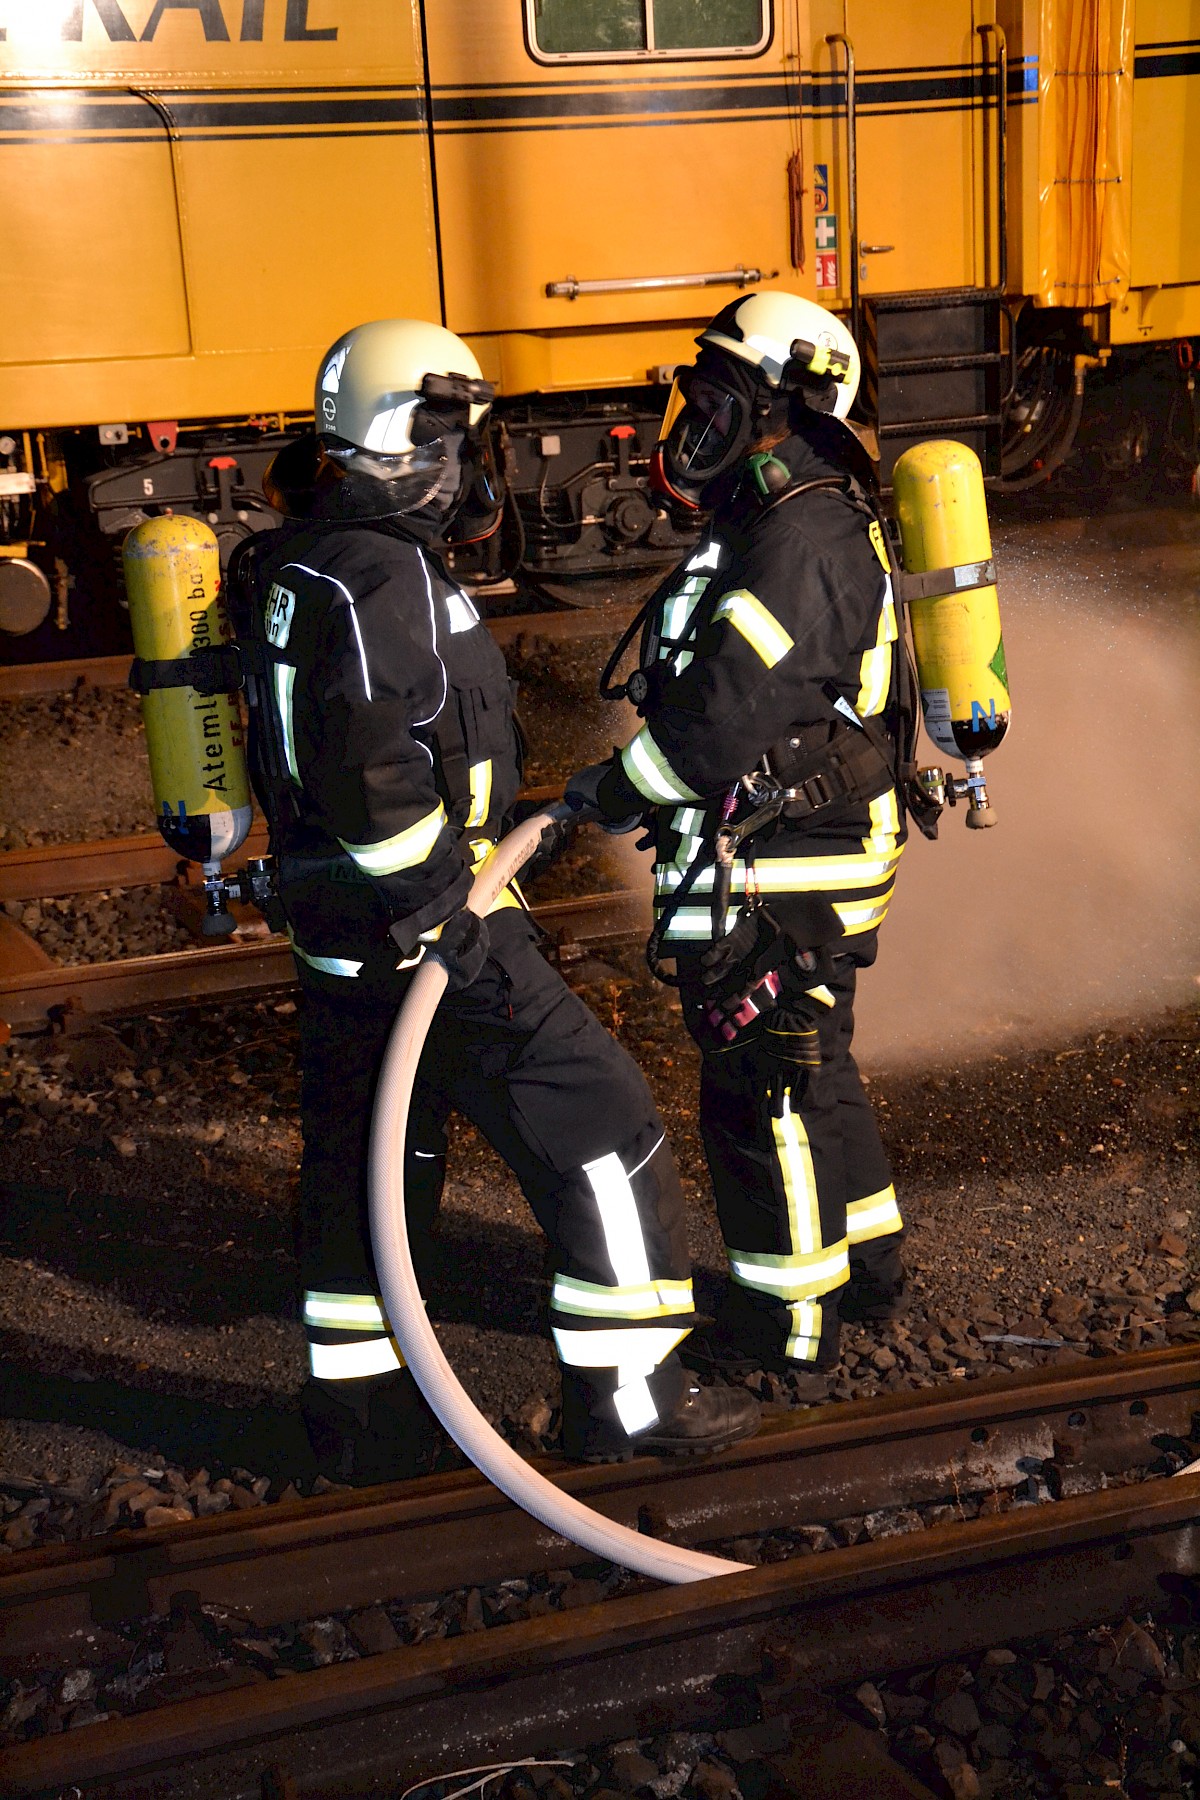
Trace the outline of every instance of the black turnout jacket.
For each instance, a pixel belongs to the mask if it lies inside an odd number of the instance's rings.
[[[789,744],[807,754],[839,730],[837,705],[888,730],[894,726],[898,618],[880,528],[841,492],[815,490],[764,503],[743,492],[713,517],[711,530],[658,610],[648,642],[655,660],[641,727],[600,792],[610,811],[628,813],[649,803],[655,808],[656,906],[667,944],[704,943],[722,932],[712,902],[715,831],[732,786],[766,759],[785,783]],[[726,931],[745,897],[755,891],[802,934],[815,909],[802,898],[819,895],[834,910],[829,933],[850,936],[876,929],[886,913],[905,836],[904,811],[891,773],[881,764],[873,796],[799,822],[783,817],[751,839],[735,863]],[[776,450],[797,485],[844,473],[823,451],[821,426],[810,437],[792,436]],[[674,898],[695,864],[694,876],[677,906]],[[734,819],[751,810],[743,798]]]
[[[403,921],[402,950],[449,917],[467,899],[471,871],[495,840],[520,786],[520,753],[505,662],[470,601],[425,548],[385,525],[288,526],[256,542],[249,581],[242,570],[242,620],[260,649],[251,724],[251,758],[255,787],[270,823],[281,898],[297,955],[324,975],[355,976],[389,972],[398,959],[388,928]]]

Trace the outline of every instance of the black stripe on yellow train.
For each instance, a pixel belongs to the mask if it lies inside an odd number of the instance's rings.
[[[224,549],[275,520],[260,483],[273,450],[307,424],[315,360],[350,324],[382,315],[439,318],[469,340],[498,395],[494,449],[513,489],[504,530],[486,549],[459,553],[462,578],[514,574],[562,600],[614,595],[653,581],[686,542],[647,492],[646,470],[671,372],[730,289],[792,289],[849,316],[865,351],[867,414],[885,474],[910,443],[953,435],[977,451],[994,485],[1080,479],[1189,482],[1199,459],[1190,365],[1200,326],[1200,215],[1185,191],[1189,121],[1200,104],[1200,46],[1188,0],[1156,0],[1136,41],[1134,0],[1091,0],[1085,33],[1069,0],[999,0],[995,24],[976,25],[969,0],[900,0],[851,15],[825,0],[457,0],[455,6],[365,6],[351,0],[55,0],[36,7],[0,0],[0,148],[9,252],[0,265],[0,627],[10,660],[85,650],[121,631],[113,545],[141,519],[177,511],[211,523]],[[1080,425],[1085,385],[1102,404]]]

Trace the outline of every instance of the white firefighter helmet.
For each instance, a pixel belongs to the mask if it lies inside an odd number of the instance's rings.
[[[500,501],[480,427],[494,394],[469,346],[441,325],[411,319],[373,321],[350,330],[333,345],[319,364],[314,402],[315,425],[324,453],[323,471],[317,471],[316,512],[327,517],[353,519],[405,518],[413,531],[431,538],[445,533],[452,518],[483,483],[491,525],[467,536],[485,536],[499,518]]]
[[[697,338],[698,360],[677,372],[651,465],[650,487],[692,509],[712,506],[735,477],[769,421],[774,428],[790,420],[793,402],[843,423],[857,393],[861,362],[852,334],[834,315],[802,297],[776,292],[746,294],[724,307]]]
[[[770,388],[779,388],[785,380],[800,388],[808,405],[844,421],[856,396],[861,374],[861,356],[850,330],[833,314],[806,298],[780,292],[753,293],[726,306],[696,340],[702,350],[708,347],[753,367]]]
[[[450,402],[461,423],[473,428],[480,422],[493,396],[473,352],[459,337],[440,325],[413,319],[379,320],[355,327],[340,338],[320,361],[314,404],[317,431],[357,448],[385,455],[403,455],[429,439],[428,422],[420,418],[424,409],[439,417]]]

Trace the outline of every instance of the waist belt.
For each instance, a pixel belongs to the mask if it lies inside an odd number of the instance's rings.
[[[769,750],[766,761],[772,778],[784,792],[779,813],[785,822],[797,823],[818,818],[824,824],[872,799],[895,784],[895,745],[889,734],[875,720],[852,723],[837,716],[833,721],[796,729]]]

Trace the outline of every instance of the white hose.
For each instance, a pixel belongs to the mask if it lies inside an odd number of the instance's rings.
[[[370,1141],[370,1212],[373,1249],[386,1312],[400,1350],[426,1400],[456,1444],[503,1493],[548,1528],[592,1554],[667,1583],[685,1583],[746,1569],[747,1565],[660,1542],[603,1517],[553,1485],[531,1467],[482,1417],[447,1362],[426,1312],[409,1249],[403,1179],[405,1138],[415,1075],[429,1027],[448,981],[445,967],[432,952],[418,966],[391,1033],[376,1095]],[[543,829],[565,816],[561,809],[550,809],[531,818],[498,845],[477,874],[467,905],[481,916],[537,848]]]

